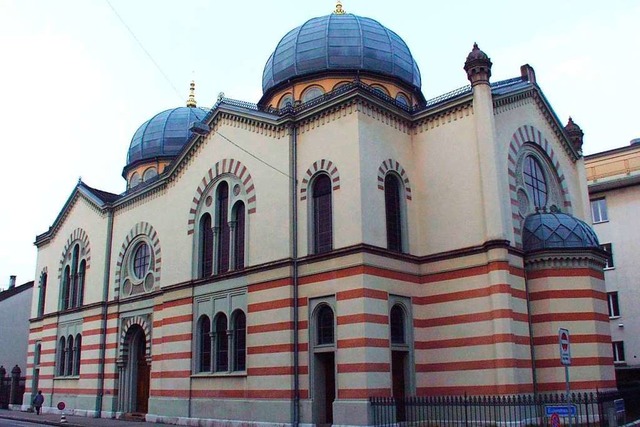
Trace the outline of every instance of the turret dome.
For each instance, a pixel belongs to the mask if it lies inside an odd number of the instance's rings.
[[[132,138],[128,152],[125,170],[145,160],[160,158],[169,158],[178,154],[193,134],[190,129],[193,122],[202,121],[208,113],[207,109],[195,107],[179,107],[160,112],[142,124],[137,130]]]
[[[544,249],[583,248],[599,248],[598,238],[592,228],[584,222],[568,214],[557,212],[539,212],[530,215],[525,219],[523,230],[523,248],[525,252]]]

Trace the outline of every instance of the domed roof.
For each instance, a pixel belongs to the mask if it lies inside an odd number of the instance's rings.
[[[420,71],[405,42],[394,32],[372,19],[351,14],[334,14],[314,18],[287,33],[278,44],[266,64],[263,73],[263,94],[283,82],[298,77],[326,71],[364,71],[394,77],[417,89],[421,87]]]
[[[179,107],[160,112],[140,126],[132,138],[128,152],[126,168],[136,162],[157,157],[169,157],[177,155],[193,134],[189,129],[192,123],[196,121],[202,121],[208,112],[207,109],[192,107]]]
[[[539,212],[528,216],[524,222],[523,233],[523,249],[526,251],[532,251],[541,249],[582,248],[595,248],[599,247],[597,236],[591,227],[584,222],[568,214],[563,213]]]

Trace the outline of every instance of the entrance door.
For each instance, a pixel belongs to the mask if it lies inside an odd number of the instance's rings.
[[[316,414],[316,424],[320,425],[325,424],[331,425],[333,422],[333,405],[336,395],[335,389],[336,385],[335,380],[335,356],[334,352],[323,352],[321,353],[316,353],[314,367],[315,372],[314,379],[314,407]]]
[[[146,339],[145,334],[141,327],[137,325],[133,325],[128,332],[129,338],[127,342],[129,355],[129,359],[126,366],[125,379],[124,383],[125,387],[122,410],[125,412],[144,413],[148,413],[148,405],[150,382],[150,366],[147,362],[146,357]]]
[[[403,351],[392,351],[392,390],[393,396],[396,400],[396,417],[397,421],[406,421],[406,415],[404,401],[406,394],[406,385],[405,381],[406,371],[406,363],[407,353]]]
[[[136,385],[137,383],[136,396],[136,412],[144,413],[148,413],[148,405],[150,382],[150,367],[147,363],[145,355],[145,342],[144,338],[138,341],[137,358],[137,378]]]

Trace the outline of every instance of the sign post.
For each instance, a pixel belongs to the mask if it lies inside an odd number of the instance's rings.
[[[559,328],[559,343],[560,359],[562,364],[565,368],[566,396],[566,402],[568,407],[571,407],[570,388],[569,373],[569,369],[568,369],[571,364],[570,342],[569,335],[569,330],[564,328]],[[568,416],[569,422],[567,426],[572,427],[572,415],[570,410]]]

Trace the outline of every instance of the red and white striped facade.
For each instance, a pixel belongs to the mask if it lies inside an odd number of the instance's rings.
[[[289,115],[262,114],[221,100],[207,119],[211,133],[194,138],[154,185],[111,199],[80,182],[50,230],[37,238],[39,271],[62,272],[75,241],[90,249],[81,305],[70,309],[60,309],[62,277],[48,276],[42,314],[35,291],[29,341],[28,383],[45,393],[45,411],[63,400],[74,413],[109,417],[124,412],[146,412],[148,419],[176,423],[292,423],[357,425],[372,424],[368,397],[397,395],[520,394],[564,390],[564,372],[558,356],[558,327],[571,329],[573,391],[615,388],[601,253],[594,249],[524,253],[520,229],[528,210],[518,199],[518,159],[524,146],[544,160],[562,210],[584,219],[588,200],[581,156],[571,146],[537,86],[523,77],[521,84],[496,96],[486,84],[427,109],[408,113],[360,86]],[[205,277],[198,275],[198,225],[210,191],[223,178],[237,184],[247,210],[244,267]],[[246,369],[238,371],[199,373],[198,320],[202,313],[233,312],[238,309],[246,314]],[[313,253],[311,184],[319,172],[331,177],[333,251]],[[396,173],[402,181],[403,249],[399,252],[386,249],[384,181],[387,173]],[[144,237],[152,249],[152,279],[137,286],[127,284],[127,258],[133,244]],[[79,374],[59,375],[60,337],[82,337]],[[334,341],[324,346],[316,342],[320,306],[329,306],[334,314]],[[405,342],[399,345],[391,340],[390,313],[393,306],[401,306],[405,317]],[[135,402],[141,378],[144,362],[149,369],[147,407]],[[139,331],[138,367],[131,367],[132,330]],[[295,171],[299,184],[293,188],[290,178]],[[30,402],[31,389],[24,395],[25,406]],[[229,139],[254,155],[238,150]],[[291,251],[297,237],[297,256]]]

